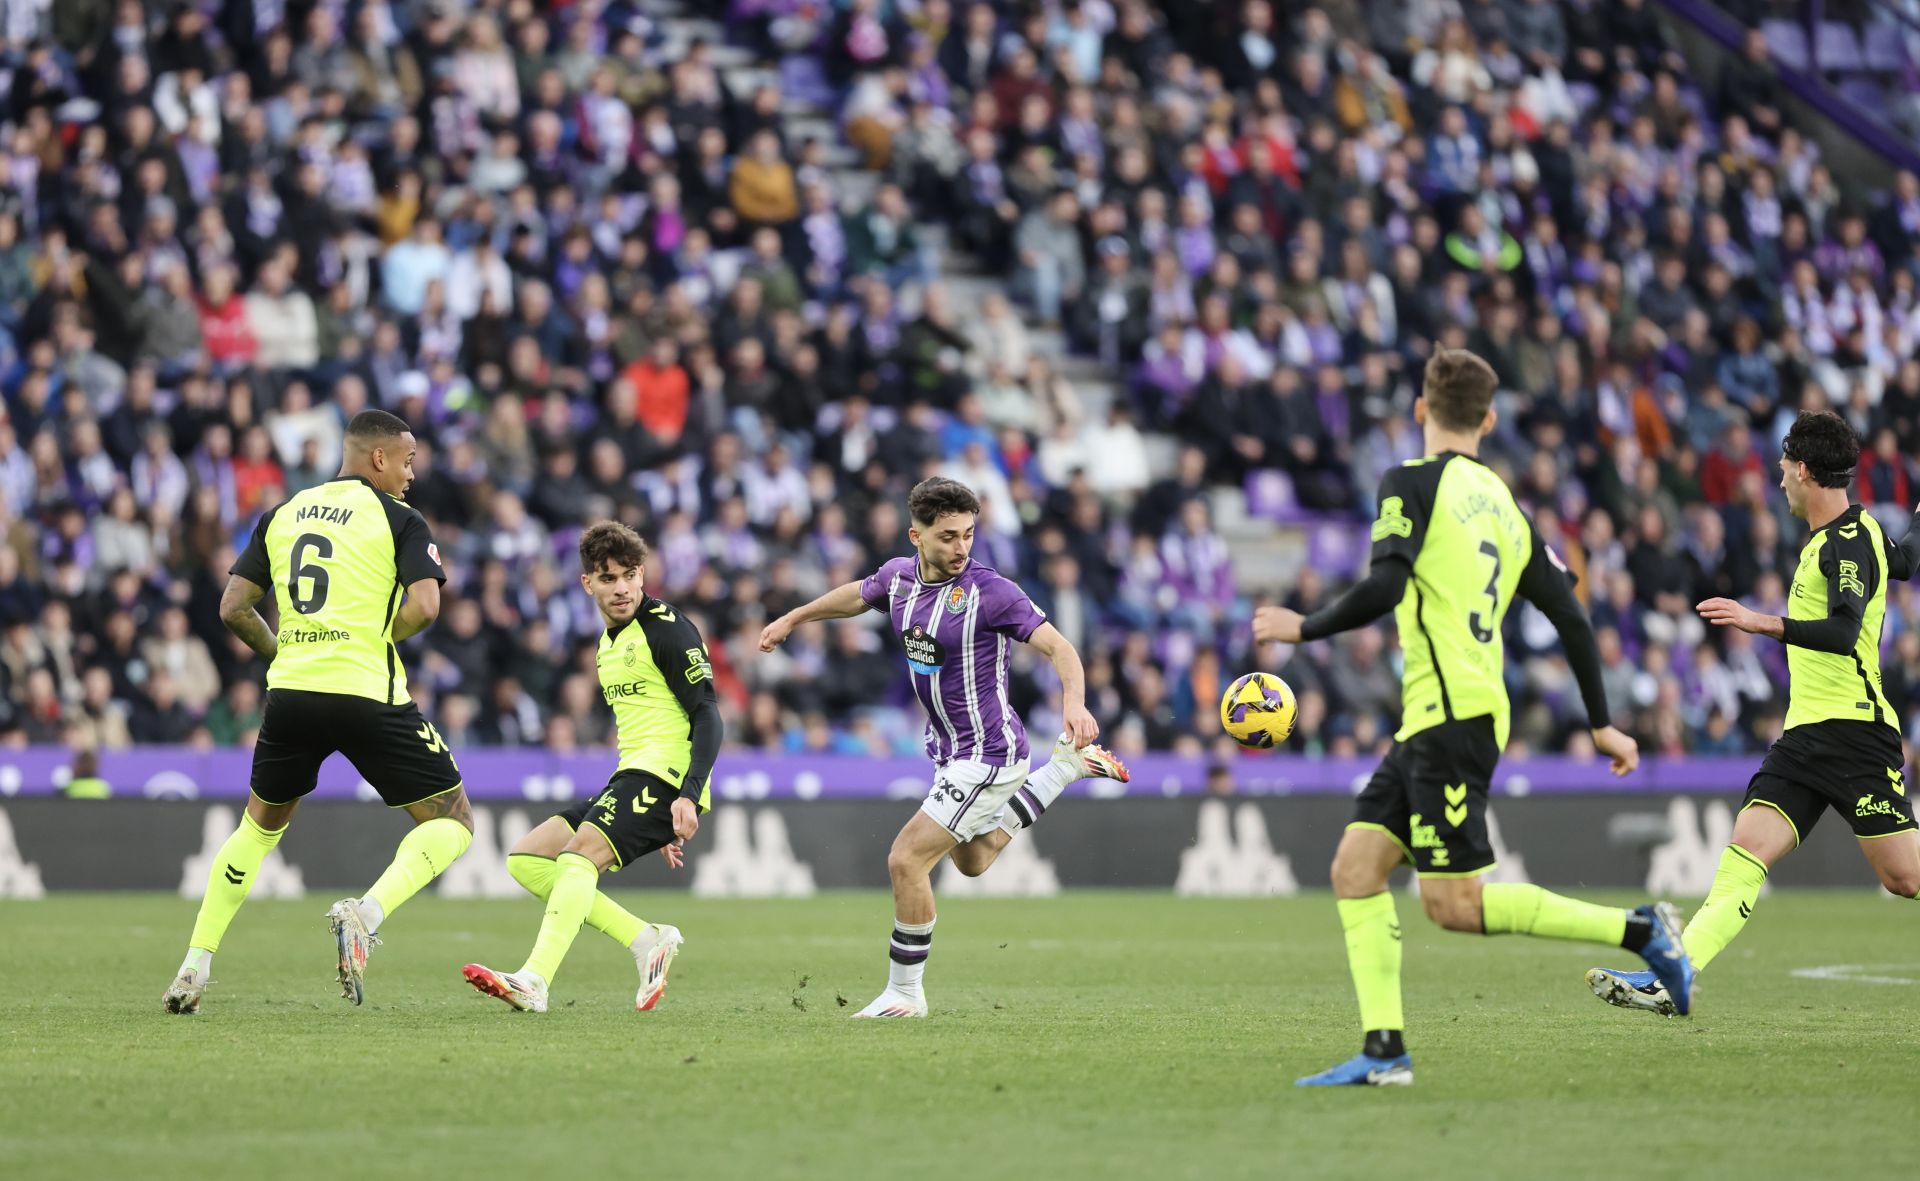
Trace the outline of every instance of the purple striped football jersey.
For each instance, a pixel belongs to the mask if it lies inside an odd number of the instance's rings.
[[[927,713],[926,750],[937,766],[959,758],[1001,767],[1025,762],[1030,754],[1025,729],[1012,706],[1008,688],[1010,642],[1027,640],[1045,620],[1045,615],[1016,584],[987,567],[972,562],[957,576],[934,584],[919,578],[917,555],[890,560],[862,583],[861,594],[868,607],[887,612],[905,650],[914,691]]]

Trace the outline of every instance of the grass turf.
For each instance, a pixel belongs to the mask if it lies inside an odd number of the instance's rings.
[[[489,1176],[884,1177],[1550,1177],[1623,1172],[1636,1177],[1807,1177],[1900,1158],[1909,1143],[1920,973],[1908,908],[1864,891],[1776,893],[1704,980],[1697,1018],[1671,1021],[1602,1007],[1580,981],[1584,967],[1626,961],[1618,954],[1535,940],[1462,938],[1428,928],[1404,895],[1409,1036],[1420,1080],[1412,1089],[1301,1091],[1291,1081],[1353,1053],[1358,1035],[1337,920],[1328,899],[1194,900],[1152,894],[1080,892],[1053,900],[945,903],[927,981],[935,1016],[926,1022],[848,1022],[884,981],[888,902],[879,894],[830,894],[802,902],[623,897],[640,914],[680,924],[690,939],[659,1009],[635,1015],[631,957],[583,929],[546,1016],[517,1015],[459,980],[463,961],[517,967],[540,919],[534,903],[416,901],[389,921],[359,1010],[337,999],[321,900],[250,903],[230,930],[201,1016],[163,1017],[158,1003],[193,919],[193,904],[160,895],[76,895],[0,906],[15,995],[0,1023],[0,1176],[140,1178]],[[1845,964],[1889,982],[1795,977],[1793,970]]]

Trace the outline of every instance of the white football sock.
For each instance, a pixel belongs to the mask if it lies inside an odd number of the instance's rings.
[[[179,974],[184,974],[190,972],[198,973],[203,979],[210,970],[212,952],[198,948],[189,948],[179,970]]]
[[[892,989],[910,995],[916,995],[920,992],[922,979],[929,953],[934,920],[923,924],[906,924],[896,921],[890,943],[890,961],[889,984]]]
[[[371,934],[376,933],[384,918],[384,911],[380,904],[370,897],[364,897],[358,900],[357,905],[362,921],[367,930]]]
[[[1008,801],[1002,827],[1011,834],[1017,834],[1021,829],[1033,826],[1066,787],[1082,778],[1076,763],[1065,759],[1053,759],[1028,778],[1026,782]]]

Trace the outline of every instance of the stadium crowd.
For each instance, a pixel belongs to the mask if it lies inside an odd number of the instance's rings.
[[[371,405],[406,417],[421,441],[411,502],[429,518],[454,580],[438,625],[402,648],[423,706],[452,746],[607,742],[591,661],[598,624],[570,549],[583,523],[613,515],[651,541],[650,591],[696,614],[709,640],[734,744],[792,751],[913,752],[920,729],[893,638],[877,626],[813,627],[771,658],[754,649],[763,620],[904,550],[904,489],[935,470],[983,493],[978,558],[1019,579],[1088,658],[1090,704],[1123,752],[1215,743],[1214,701],[1234,670],[1276,664],[1302,694],[1298,750],[1372,750],[1393,730],[1399,700],[1390,627],[1295,652],[1249,653],[1245,618],[1263,594],[1309,609],[1355,571],[1309,567],[1287,588],[1237,584],[1209,497],[1284,472],[1284,517],[1364,528],[1380,473],[1421,450],[1410,410],[1424,355],[1438,343],[1475,349],[1501,374],[1500,426],[1488,450],[1580,581],[1599,629],[1613,711],[1658,752],[1755,750],[1778,728],[1786,671],[1778,644],[1703,631],[1691,604],[1719,592],[1780,611],[1802,533],[1773,487],[1776,443],[1797,409],[1833,406],[1865,437],[1858,492],[1899,530],[1920,486],[1919,183],[1904,173],[1887,194],[1840,184],[1790,117],[1760,40],[1713,77],[1688,68],[1646,0],[1394,0],[1191,4],[1114,0],[730,0],[727,38],[779,70],[780,85],[732,91],[707,44],[681,48],[648,5],[627,0],[278,0],[248,4],[27,0],[5,6],[0,202],[0,741],[109,747],[135,742],[246,744],[260,717],[262,670],[217,619],[227,568],[263,509],[335,472],[345,418]],[[1578,699],[1543,618],[1521,610],[1512,623],[1516,747],[1580,749]],[[788,134],[784,109],[818,101],[881,184],[870,201],[849,198],[823,144]],[[1887,628],[1889,694],[1920,722],[1920,602],[1899,586]],[[1110,406],[1061,376],[1054,340],[1098,360],[1119,391]],[[1005,281],[978,309],[959,306],[939,277],[960,262]],[[1045,728],[1048,671],[1022,663],[1019,705]],[[1176,443],[1174,471],[1150,473],[1156,435]]]

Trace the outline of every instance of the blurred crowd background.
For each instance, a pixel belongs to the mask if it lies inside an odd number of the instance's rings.
[[[1398,723],[1397,651],[1389,624],[1298,651],[1251,652],[1245,623],[1256,601],[1317,606],[1365,567],[1364,526],[1381,472],[1422,450],[1410,413],[1425,354],[1438,344],[1475,349],[1501,374],[1500,426],[1487,451],[1579,578],[1599,631],[1613,713],[1660,753],[1752,751],[1778,731],[1787,672],[1779,644],[1704,631],[1691,605],[1714,593],[1780,612],[1803,533],[1775,489],[1777,442],[1797,410],[1832,406],[1866,439],[1857,494],[1899,532],[1920,491],[1919,183],[1904,173],[1885,192],[1838,178],[1791,117],[1762,35],[1719,71],[1693,69],[1646,0],[1357,0],[1148,3],[1141,0],[728,0],[709,6],[590,0],[261,0],[248,4],[17,0],[0,7],[0,531],[0,742],[249,744],[260,717],[262,669],[217,620],[226,570],[264,508],[335,473],[344,420],[369,405],[400,413],[421,441],[411,502],[429,519],[452,576],[439,624],[402,648],[419,700],[452,746],[607,743],[591,661],[599,620],[576,583],[578,530],[607,515],[633,523],[654,546],[647,589],[693,614],[709,640],[733,745],[786,751],[916,752],[921,722],[882,618],[805,630],[770,658],[754,642],[766,619],[905,550],[904,490],[930,472],[961,478],[983,495],[977,558],[1018,579],[1086,656],[1091,706],[1120,750],[1217,748],[1217,694],[1246,667],[1280,670],[1301,694],[1300,751],[1374,750]],[[1509,624],[1516,750],[1582,749],[1579,699],[1544,618],[1520,609]],[[1887,620],[1887,690],[1911,725],[1920,715],[1920,604],[1900,585]],[[1362,542],[1317,550],[1287,578],[1248,577],[1249,556],[1332,530]],[[1015,695],[1037,729],[1053,726],[1051,672],[1022,656]]]

